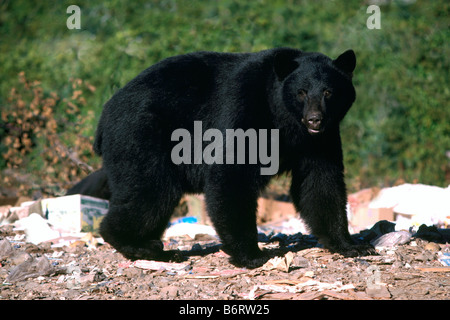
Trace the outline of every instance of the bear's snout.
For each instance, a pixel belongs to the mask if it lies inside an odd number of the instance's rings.
[[[311,113],[307,115],[302,120],[303,124],[304,123],[307,128],[309,133],[313,135],[316,134],[320,133],[321,129],[321,125],[323,120],[323,117],[321,113],[317,112],[313,113]]]

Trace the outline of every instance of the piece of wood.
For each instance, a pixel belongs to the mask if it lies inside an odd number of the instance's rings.
[[[450,272],[450,267],[418,267],[417,269],[423,272]]]

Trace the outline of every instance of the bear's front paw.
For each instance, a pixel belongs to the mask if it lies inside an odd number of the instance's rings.
[[[271,257],[270,253],[267,251],[261,251],[256,255],[250,255],[252,256],[239,254],[240,255],[231,255],[230,262],[237,267],[244,267],[250,269],[252,269],[260,267],[266,263]]]
[[[377,255],[377,253],[375,249],[372,245],[368,244],[360,244],[356,245],[351,245],[335,250],[331,250],[338,253],[344,256],[345,257],[355,257],[362,256]]]

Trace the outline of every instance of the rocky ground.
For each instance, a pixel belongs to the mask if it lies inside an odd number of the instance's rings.
[[[107,244],[100,245],[95,238],[87,237],[73,241],[70,245],[58,247],[49,242],[36,245],[26,242],[23,233],[14,229],[11,225],[0,226],[0,300],[132,300],[140,299],[163,300],[310,300],[433,299],[445,300],[450,298],[450,268],[443,265],[442,260],[450,250],[449,245],[413,237],[407,244],[378,248],[379,255],[355,258],[346,258],[318,247],[314,238],[307,235],[261,234],[260,246],[270,250],[282,248],[288,253],[283,257],[271,259],[265,266],[253,270],[238,268],[229,263],[227,255],[220,250],[220,244],[216,238],[208,235],[197,235],[194,239],[185,236],[169,239],[165,244],[167,249],[179,249],[189,252],[189,258],[183,263],[164,263],[153,261],[129,261]]]

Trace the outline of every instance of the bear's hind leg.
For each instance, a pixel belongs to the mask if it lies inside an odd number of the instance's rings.
[[[169,197],[165,194],[157,194],[153,190],[141,196],[134,196],[127,201],[118,201],[113,198],[111,201],[109,212],[102,221],[100,227],[100,233],[105,241],[109,243],[127,258],[133,260],[143,259],[164,261],[177,260],[182,259],[177,251],[164,251],[162,243],[160,239],[168,224],[170,218],[182,195]]]

